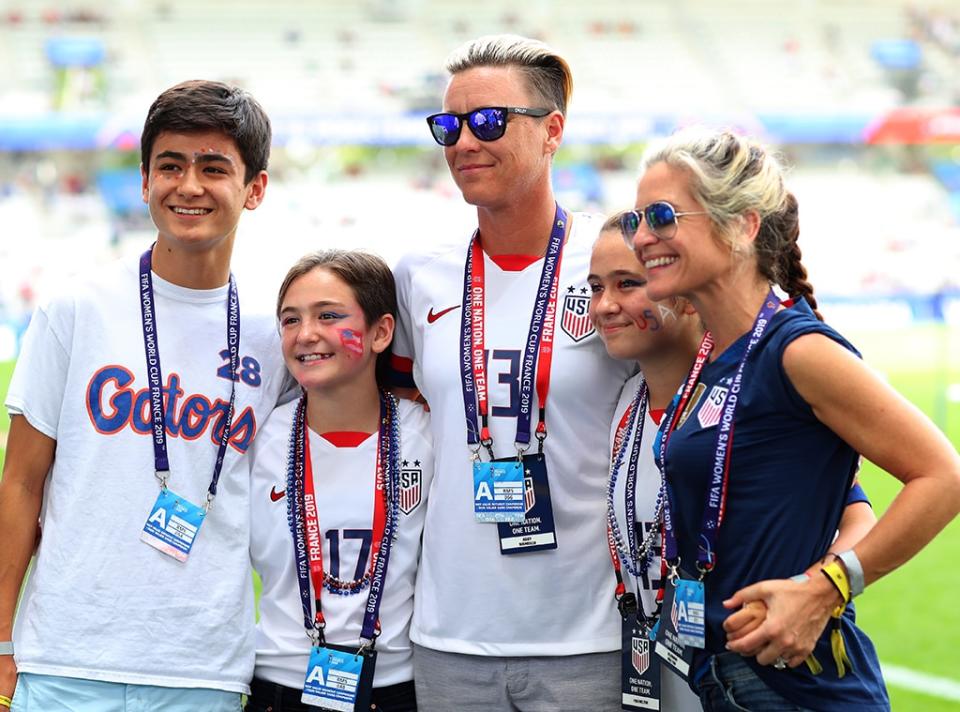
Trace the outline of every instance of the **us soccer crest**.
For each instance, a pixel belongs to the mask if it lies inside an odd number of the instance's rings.
[[[594,333],[594,327],[590,320],[589,315],[590,294],[586,287],[582,287],[578,290],[572,285],[567,287],[562,306],[560,323],[562,331],[566,334],[575,342],[581,341]]]
[[[529,514],[536,502],[535,490],[532,476],[525,476],[524,479],[525,503],[526,508],[525,512]]]
[[[633,667],[639,675],[642,675],[648,670],[650,662],[650,642],[648,639],[639,637],[632,637],[632,653],[631,658]]]
[[[402,467],[399,479],[399,508],[403,513],[409,515],[420,504],[422,497],[422,469],[419,467]],[[414,464],[419,465],[418,459]]]
[[[704,401],[697,414],[697,418],[702,428],[708,428],[714,426],[720,421],[721,411],[728,389],[718,384],[713,386],[709,394]]]

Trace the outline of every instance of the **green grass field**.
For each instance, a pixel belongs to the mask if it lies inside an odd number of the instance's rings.
[[[960,634],[960,608],[953,599],[960,591],[960,569],[955,564],[960,545],[960,523],[960,519],[949,526],[938,538],[910,563],[870,587],[858,603],[859,621],[872,638],[884,663],[951,680],[960,685],[960,652],[956,649]],[[938,422],[956,446],[960,447],[960,399],[950,403],[945,395],[949,384],[960,384],[960,331],[937,327],[917,327],[908,332],[888,333],[848,333],[849,337],[863,352],[868,362],[885,374],[893,386]],[[960,703],[902,688],[890,683],[894,711],[943,712],[960,709]],[[879,515],[899,491],[899,483],[867,462],[861,478]],[[0,363],[0,397],[5,396],[13,365]],[[0,467],[8,422],[5,411],[0,416]]]

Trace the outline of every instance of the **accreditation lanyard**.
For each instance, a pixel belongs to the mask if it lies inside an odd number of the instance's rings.
[[[698,549],[697,568],[702,577],[716,566],[716,541],[725,514],[735,421],[746,363],[754,347],[759,343],[781,302],[771,288],[755,319],[751,333],[731,384],[720,405],[721,418],[718,427],[710,481],[708,485]],[[665,472],[666,453],[669,440],[679,418],[689,400],[714,345],[712,336],[708,331],[704,336],[680,397],[674,401],[671,412],[664,418],[664,425],[659,434],[658,459],[662,479],[666,484],[666,495],[664,503],[664,557],[674,571],[679,565],[679,554],[675,528],[671,513],[672,490]]]
[[[615,433],[611,456],[611,468],[608,486],[607,507],[607,527],[608,545],[617,583],[615,595],[618,599],[627,591],[623,580],[621,566],[625,566],[638,582],[648,568],[656,529],[652,529],[648,539],[638,545],[635,523],[636,519],[636,486],[638,466],[642,449],[644,425],[649,402],[648,388],[645,381],[641,381],[633,400],[621,418]],[[635,433],[627,468],[624,492],[624,506],[627,530],[627,550],[623,551],[622,538],[616,515],[615,493],[620,470],[623,465],[629,433]],[[662,478],[655,507],[654,520],[659,521],[661,517],[664,497]]]
[[[169,476],[169,461],[167,447],[165,410],[162,393],[162,374],[155,309],[155,302],[152,275],[152,246],[141,255],[139,263],[141,320],[150,395],[155,472],[162,490],[166,489]],[[217,487],[231,433],[235,404],[237,375],[239,368],[240,318],[238,294],[235,279],[232,272],[229,278],[227,320],[227,343],[230,363],[231,385],[229,404],[223,419],[216,460],[204,507],[209,508],[217,493]]]
[[[323,564],[323,541],[318,518],[306,415],[306,395],[302,396],[297,406],[291,434],[287,473],[287,493],[288,521],[293,538],[298,582],[306,630],[315,643],[323,644],[325,621],[322,610],[322,592],[325,586],[334,593],[355,593],[370,583],[361,632],[361,639],[372,644],[380,632],[379,613],[396,524],[398,503],[399,441],[397,405],[393,397],[380,392],[380,426],[378,430],[372,548],[369,568],[364,578],[347,591],[333,588],[325,576]],[[311,585],[313,590],[315,614],[311,616]]]
[[[532,399],[535,378],[539,409],[536,435],[541,447],[546,435],[545,411],[549,389],[559,276],[567,219],[565,211],[557,203],[555,216],[524,348],[519,381],[519,409],[515,442],[518,452],[526,451],[531,439]],[[478,232],[475,232],[468,249],[465,265],[461,323],[461,346],[460,361],[468,446],[476,453],[482,445],[493,460],[493,441],[488,424],[489,406],[485,351],[485,293],[484,260]]]

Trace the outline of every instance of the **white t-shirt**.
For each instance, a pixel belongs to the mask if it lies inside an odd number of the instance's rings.
[[[403,257],[396,270],[400,315],[393,353],[412,360],[412,375],[430,405],[437,467],[427,517],[411,637],[417,643],[441,651],[494,656],[570,655],[620,649],[620,631],[611,588],[605,529],[605,490],[608,471],[607,436],[618,394],[632,367],[608,357],[587,316],[590,292],[586,282],[590,253],[601,223],[598,217],[575,214],[562,255],[552,368],[546,413],[545,452],[558,549],[502,556],[496,524],[477,522],[473,508],[473,478],[467,443],[460,368],[460,331],[463,278],[469,231],[459,245],[428,254]],[[484,254],[490,424],[497,458],[514,454],[519,370],[543,263],[541,258],[521,269],[503,269]],[[534,391],[533,417],[535,426],[538,402]]]
[[[311,643],[305,630],[296,569],[293,539],[289,529],[285,491],[290,433],[296,406],[295,402],[276,408],[254,446],[251,493],[252,533],[250,555],[263,583],[257,632],[256,677],[292,688],[303,686]],[[384,687],[414,679],[409,631],[420,542],[433,467],[429,417],[420,405],[400,400],[401,469],[399,522],[390,555],[380,612],[381,633],[376,642],[377,659],[373,686]],[[378,439],[375,433],[353,447],[328,439],[308,430],[325,570],[340,579],[353,580],[357,571],[368,571],[370,550],[364,551],[357,530],[370,532],[374,511],[375,471]],[[338,595],[324,590],[322,596],[326,641],[336,644],[358,644],[369,590],[369,586],[354,595]],[[336,564],[330,552],[335,545],[338,555]]]
[[[253,668],[253,599],[248,555],[249,523],[249,460],[244,456],[261,422],[276,404],[286,379],[274,317],[245,306],[241,284],[240,376],[237,381],[234,423],[215,502],[200,530],[187,562],[181,563],[140,541],[140,534],[160,491],[154,470],[149,397],[139,301],[137,264],[115,263],[80,283],[68,285],[66,293],[34,313],[6,400],[9,412],[24,415],[33,427],[57,441],[55,459],[46,484],[41,517],[43,536],[15,620],[16,663],[22,672],[171,687],[200,687],[246,692]],[[155,312],[165,397],[171,490],[198,505],[204,503],[219,443],[215,434],[230,398],[229,361],[226,355],[227,287],[198,291],[175,286],[154,275]]]
[[[638,595],[647,617],[655,611],[657,590],[662,587],[661,562],[662,541],[656,516],[656,506],[660,483],[660,474],[655,462],[653,449],[659,425],[651,416],[647,407],[644,418],[635,489],[637,536],[637,545],[653,530],[654,552],[640,582],[625,568],[621,567],[623,578],[628,590]],[[693,712],[701,710],[699,698],[691,691],[686,681],[677,675],[665,664],[661,662],[661,709],[673,712]],[[635,418],[633,431],[628,433],[622,446],[624,451],[613,494],[618,525],[623,546],[628,548],[625,493],[628,464],[640,423]],[[611,455],[617,428],[631,404],[642,381],[642,374],[637,373],[625,383],[612,422],[608,451]],[[607,562],[609,591],[614,591],[615,581],[612,566],[608,556]]]

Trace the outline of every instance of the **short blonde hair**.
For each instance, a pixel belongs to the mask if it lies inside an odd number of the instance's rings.
[[[514,66],[520,69],[526,77],[529,89],[545,103],[544,107],[566,114],[568,102],[572,92],[572,74],[567,62],[543,42],[517,35],[501,34],[480,37],[464,44],[449,55],[445,69],[452,75],[477,67],[501,66],[500,67]]]

